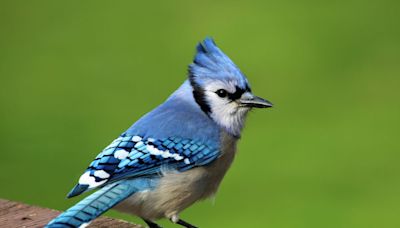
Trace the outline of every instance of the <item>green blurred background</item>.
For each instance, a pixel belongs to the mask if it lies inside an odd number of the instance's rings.
[[[330,1],[287,0],[257,1],[110,1],[4,1],[0,1],[0,184],[0,197],[42,206],[64,210],[80,199],[65,200],[65,196],[90,162],[103,148],[141,116],[159,104],[185,80],[187,65],[192,59],[196,43],[208,35],[214,37],[217,43],[236,63],[248,77],[255,93],[272,101],[276,106],[270,110],[259,110],[251,113],[239,147],[240,152],[215,199],[197,204],[184,212],[181,217],[201,227],[305,227],[339,228],[344,227],[400,227],[400,30],[399,1],[380,0],[370,1],[352,0]],[[140,219],[110,211],[107,215],[142,223]],[[165,220],[166,227],[176,227]]]

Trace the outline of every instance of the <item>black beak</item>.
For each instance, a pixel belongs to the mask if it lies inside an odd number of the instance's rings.
[[[240,104],[247,107],[258,108],[269,108],[273,106],[273,104],[267,100],[264,99],[253,95],[249,96],[247,96],[242,98],[239,100]]]

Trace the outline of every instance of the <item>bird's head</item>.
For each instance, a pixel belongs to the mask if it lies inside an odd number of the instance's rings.
[[[273,107],[270,102],[254,95],[251,90],[247,79],[235,64],[219,49],[211,38],[206,38],[203,42],[198,44],[196,54],[193,63],[189,65],[189,80],[193,90],[193,95],[195,100],[202,110],[219,125],[233,135],[239,137],[247,112],[253,108],[264,108]]]

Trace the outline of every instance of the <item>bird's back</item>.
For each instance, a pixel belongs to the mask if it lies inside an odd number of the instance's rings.
[[[185,81],[178,90],[173,93],[164,103],[145,115],[130,127],[126,132],[127,134],[134,135],[143,135],[143,137],[162,138],[174,136],[184,138],[193,139],[199,142],[212,146],[219,146],[220,136],[220,127],[217,126],[213,120],[202,111],[193,98],[193,92],[189,82]]]

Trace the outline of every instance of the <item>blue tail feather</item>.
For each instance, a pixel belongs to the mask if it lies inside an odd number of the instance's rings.
[[[120,202],[136,192],[153,188],[157,182],[153,179],[143,178],[138,179],[124,180],[108,185],[87,197],[54,219],[44,227],[48,228],[79,227],[82,225],[87,224]]]
[[[79,195],[84,192],[88,190],[89,186],[90,185],[86,185],[78,184],[68,193],[67,198],[69,198]]]

